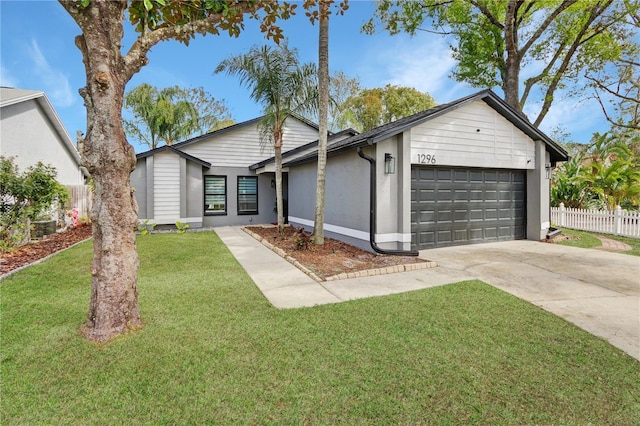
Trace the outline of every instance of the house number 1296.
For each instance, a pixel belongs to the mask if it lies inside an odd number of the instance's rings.
[[[423,164],[436,164],[436,160],[435,155],[427,154],[417,154],[418,158],[418,163]]]

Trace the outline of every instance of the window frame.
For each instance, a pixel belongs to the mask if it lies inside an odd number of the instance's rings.
[[[205,175],[203,183],[203,207],[205,216],[226,216],[228,211],[228,196],[227,175]],[[207,178],[222,178],[224,182],[224,211],[208,211],[206,199],[207,195],[221,195],[219,194],[207,194]]]
[[[237,200],[237,215],[259,215],[259,181],[258,176],[237,176],[237,185],[236,190]],[[241,195],[255,195],[255,210],[240,211],[241,200]],[[250,179],[255,181],[255,194],[240,194],[240,181],[244,179]]]

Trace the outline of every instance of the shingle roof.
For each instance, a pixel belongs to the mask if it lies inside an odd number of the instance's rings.
[[[306,155],[315,151],[318,143],[318,139],[309,143],[290,150],[282,154],[283,159],[288,159],[288,161],[293,161],[299,158],[305,157]],[[350,135],[353,136],[359,134],[356,130],[349,128],[329,136],[328,143],[346,135]],[[252,165],[248,167],[251,170],[256,170],[276,160],[274,156]]]
[[[168,151],[176,154],[180,156],[203,166],[203,167],[210,168],[212,164],[177,149],[172,146],[164,145],[164,146],[147,151],[136,155],[137,160],[151,156],[163,152]]]
[[[40,91],[36,91],[23,89],[19,89],[6,87],[0,87],[0,107],[4,107],[10,105],[22,102],[28,100],[37,98],[41,96],[44,96],[44,92]]]

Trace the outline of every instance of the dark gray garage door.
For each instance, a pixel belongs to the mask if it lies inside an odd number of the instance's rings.
[[[412,170],[411,189],[411,213],[412,249],[422,249],[474,243],[525,238],[525,218],[526,180],[525,171],[519,170],[446,168],[413,166]]]

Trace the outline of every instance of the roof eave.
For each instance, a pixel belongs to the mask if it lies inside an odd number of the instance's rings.
[[[165,151],[169,151],[178,155],[186,159],[196,163],[208,169],[211,168],[211,163],[210,163],[199,158],[186,153],[175,148],[172,146],[165,145],[142,153],[136,154],[136,160],[143,159],[157,154]]]

